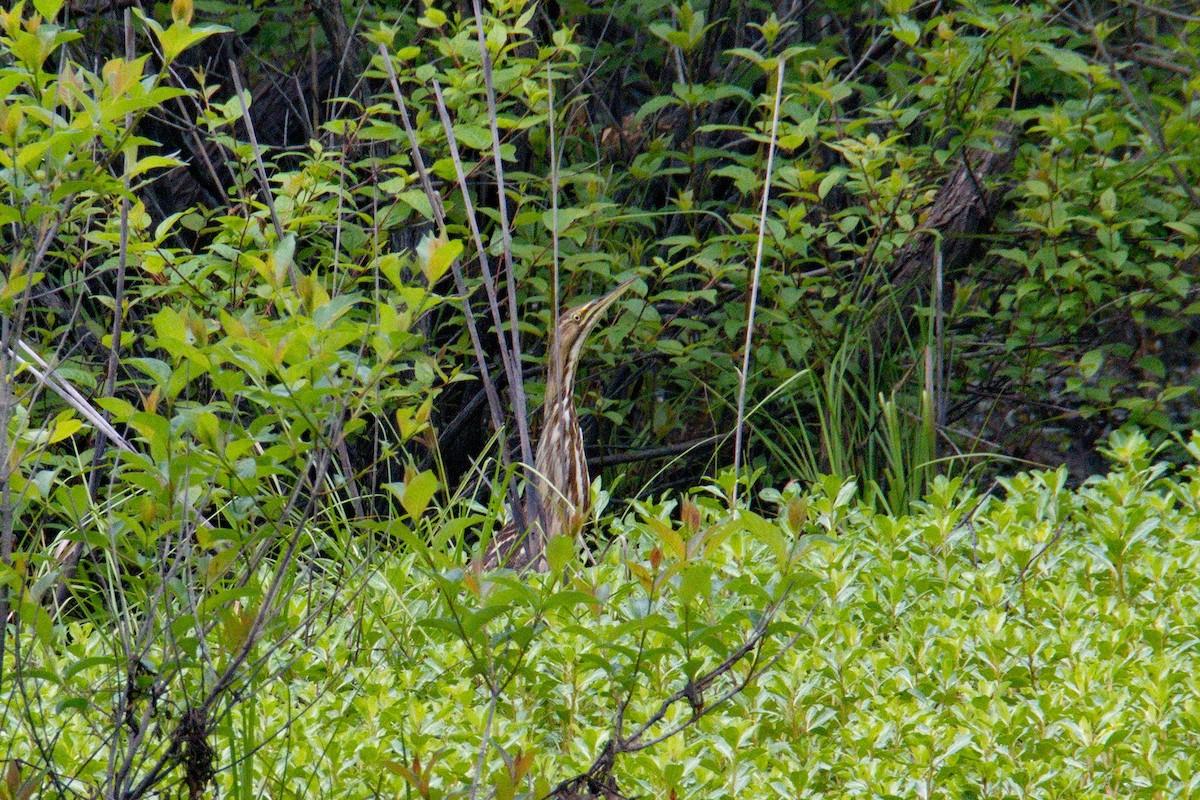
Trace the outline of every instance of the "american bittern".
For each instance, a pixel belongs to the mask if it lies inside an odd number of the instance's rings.
[[[545,554],[547,542],[553,537],[562,535],[573,536],[579,531],[590,507],[590,482],[581,429],[575,406],[574,385],[577,367],[587,338],[605,312],[632,284],[634,279],[628,279],[604,296],[569,310],[560,316],[549,346],[542,428],[536,452],[528,528],[522,530],[512,522],[493,537],[485,557],[485,567],[505,566],[519,570],[531,567],[540,571],[547,569]]]

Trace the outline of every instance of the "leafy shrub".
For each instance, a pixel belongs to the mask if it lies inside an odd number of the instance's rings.
[[[1005,499],[983,498],[933,465],[1013,420],[1045,423],[1037,405],[1000,417],[1013,398],[1047,392],[1087,439],[1130,418],[1156,428],[1155,443],[1190,419],[1188,365],[1150,352],[1187,352],[1196,223],[1188,169],[1190,82],[1161,64],[1148,71],[1150,114],[1117,111],[1134,91],[1111,48],[1140,56],[1138,30],[1068,19],[1057,6],[968,4],[927,17],[910,3],[820,8],[822,29],[748,3],[736,20],[712,7],[614,3],[614,37],[532,7],[504,3],[478,19],[429,4],[418,17],[381,10],[365,82],[334,103],[301,152],[255,141],[245,91],[176,75],[180,55],[217,35],[173,2],[171,25],[130,14],[127,23],[158,57],[79,58],[57,0],[2,11],[0,379],[0,684],[7,795],[205,793],[212,778],[235,796],[300,793],[539,796],[588,784],[628,794],[956,794],[1180,794],[1193,784],[1191,650],[1197,471],[1151,465],[1151,442],[1132,434],[1112,440],[1120,471],[1068,491],[1065,471],[1005,479]],[[681,459],[659,484],[631,471],[620,489],[644,497],[639,511],[612,525],[609,555],[587,570],[556,545],[552,578],[482,575],[468,553],[501,512],[437,496],[458,479],[438,458],[463,454],[437,436],[473,408],[471,394],[507,346],[511,416],[526,424],[518,364],[538,357],[515,340],[549,324],[561,296],[590,293],[633,271],[647,286],[602,337],[643,353],[630,360],[605,347],[615,402],[590,402],[595,423],[620,425],[627,445],[710,450]],[[812,490],[764,491],[753,508],[729,508],[734,476],[671,503],[660,487],[718,473],[732,419],[749,271],[760,244],[764,255],[754,354],[751,471],[773,486],[800,475]],[[219,203],[161,213],[149,190],[172,186],[184,166],[150,142],[151,115],[175,105],[230,177]],[[947,235],[945,189],[958,185],[987,214]],[[607,108],[579,87],[625,84],[636,89]],[[285,11],[261,15],[263,41],[284,41]],[[1181,58],[1193,57],[1185,26],[1164,25]],[[505,436],[504,411],[493,406],[492,431]],[[783,102],[771,103],[781,59]],[[766,176],[770,147],[785,156]]]
[[[908,3],[815,6],[782,20],[764,3],[743,4],[735,14],[719,5],[614,2],[602,9],[500,4],[482,19],[434,4],[418,15],[371,5],[336,62],[342,96],[314,107],[308,136],[255,147],[247,136],[231,76],[199,71],[182,85],[162,72],[136,102],[112,103],[98,135],[106,144],[85,178],[98,192],[72,195],[81,219],[110,221],[83,248],[69,224],[41,270],[64,301],[49,312],[41,352],[53,351],[66,308],[77,308],[92,337],[108,332],[118,254],[118,181],[102,169],[118,159],[124,112],[169,131],[156,108],[185,98],[198,123],[186,121],[232,175],[210,206],[160,216],[148,177],[173,162],[144,152],[132,169],[132,258],[140,259],[123,290],[137,310],[182,304],[243,308],[262,276],[233,257],[247,222],[269,232],[248,241],[257,259],[291,233],[302,273],[319,264],[326,294],[374,283],[381,265],[406,275],[403,256],[445,209],[445,236],[461,253],[461,283],[436,285],[438,293],[482,298],[484,253],[499,290],[496,314],[477,302],[481,346],[470,339],[460,303],[435,303],[411,349],[438,364],[438,402],[400,411],[402,428],[420,427],[441,450],[448,484],[458,484],[498,421],[517,434],[540,400],[538,339],[562,298],[597,293],[635,271],[645,279],[644,299],[629,296],[585,364],[588,439],[621,450],[605,460],[624,463],[620,493],[643,493],[651,484],[682,485],[726,465],[737,390],[748,270],[759,238],[756,208],[770,184],[752,374],[751,460],[773,485],[829,472],[856,477],[867,495],[900,513],[936,473],[979,464],[981,454],[1071,461],[1078,479],[1091,441],[1129,420],[1168,433],[1191,426],[1193,200],[1186,79],[1151,53],[1156,46],[1194,59],[1186,28],[1164,13],[1155,29],[1131,9],[1114,9],[1092,29],[1046,5],[971,3],[934,14]],[[293,4],[237,6],[212,0],[198,10],[234,20],[238,41],[264,49],[267,61],[294,55],[304,36],[331,37]],[[387,407],[349,444],[351,461],[388,465],[387,474],[337,474],[349,494],[375,495],[410,454],[425,468],[437,460],[421,447],[400,455]],[[485,419],[478,411],[480,360],[494,368],[513,325],[524,342],[512,358],[527,365],[528,393]],[[981,225],[973,231],[949,230],[941,200],[957,179],[980,184]],[[775,66],[786,60],[774,175],[764,176]],[[73,345],[78,380],[103,385],[104,348]],[[423,187],[398,110],[403,101],[433,182]],[[209,43],[178,25],[164,28],[172,55]],[[397,78],[395,88],[377,53],[357,85],[350,78],[367,63],[364,44],[383,45]],[[41,68],[32,97],[76,85]],[[62,41],[39,50],[42,61],[77,34],[46,22]],[[986,173],[979,166],[993,155],[1008,164]],[[946,263],[935,269],[933,240],[940,240]],[[83,145],[80,132],[62,130],[58,138]],[[268,107],[270,97],[256,92],[250,109]],[[18,138],[32,143],[38,133],[28,122]],[[213,154],[196,150],[192,174]],[[37,269],[10,286],[14,298]],[[1137,85],[1129,63],[1145,64]],[[490,70],[478,43],[483,29]],[[500,160],[493,159],[493,116]]]
[[[983,496],[943,479],[908,518],[888,518],[851,502],[854,487],[831,481],[810,495],[771,495],[781,510],[775,520],[725,511],[704,493],[617,522],[629,556],[528,581],[479,574],[435,553],[373,560],[359,578],[339,584],[340,603],[301,641],[263,651],[264,673],[244,687],[246,701],[215,710],[210,736],[221,793],[364,797],[407,792],[434,798],[482,793],[502,797],[543,797],[561,781],[586,772],[611,740],[618,718],[627,738],[668,699],[726,658],[774,606],[762,647],[689,702],[676,703],[650,735],[680,723],[685,730],[643,751],[618,756],[613,780],[627,795],[878,796],[1178,796],[1196,774],[1195,661],[1191,627],[1200,598],[1193,579],[1200,537],[1200,472],[1194,465],[1175,475],[1153,461],[1146,439],[1114,438],[1115,472],[1070,491],[1064,470],[1007,478],[1003,498]],[[21,636],[24,694],[9,685],[4,730],[10,755],[54,772],[62,783],[82,792],[104,771],[106,749],[130,734],[110,712],[122,690],[112,636],[88,623],[58,627],[45,640]],[[166,717],[194,690],[193,677],[157,696],[169,668],[200,676],[199,666],[151,651],[144,697]],[[291,596],[289,615],[304,617],[330,599],[322,588],[338,564],[313,561],[313,591]],[[228,622],[208,633],[216,664],[227,657]],[[728,703],[718,701],[753,669],[758,676]],[[151,752],[168,753],[170,741],[157,739]]]

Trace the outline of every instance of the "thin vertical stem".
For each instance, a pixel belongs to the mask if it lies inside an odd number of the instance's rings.
[[[516,287],[512,251],[511,227],[508,213],[506,188],[497,113],[492,63],[485,30],[481,0],[473,0],[482,71],[485,85],[497,194],[497,198],[509,309],[509,329],[511,340],[511,352],[516,380],[510,383],[509,392],[519,436],[522,456],[526,464],[533,464],[534,458],[528,424],[527,408],[523,382]]]
[[[123,167],[122,184],[124,189],[120,203],[118,256],[113,297],[113,317],[110,333],[111,338],[105,380],[102,392],[104,397],[113,397],[115,390],[117,375],[121,365],[121,344],[126,276],[128,261],[131,204],[130,197],[130,178],[136,162],[136,141],[126,140],[123,144]],[[56,615],[62,612],[70,595],[70,582],[83,555],[84,544],[82,540],[73,544],[61,560],[61,576],[54,592],[54,603],[52,612]],[[105,426],[110,426],[110,416],[107,411],[101,411],[104,426],[99,426],[96,432],[91,471],[88,478],[87,489],[89,497],[95,497],[99,489],[101,473],[100,467],[108,442],[102,431]],[[135,43],[130,8],[124,9],[124,55],[127,63],[135,60]],[[134,127],[133,112],[126,112],[124,119],[125,131],[132,131]]]
[[[15,403],[13,388],[15,360],[9,356],[13,330],[9,315],[0,315],[0,569],[5,570],[11,566],[15,543],[15,531],[12,515],[10,456],[8,445],[9,422]],[[0,684],[3,684],[8,625],[9,603],[9,583],[3,580],[0,584]]]
[[[256,175],[260,185],[262,198],[268,209],[277,240],[280,244],[286,235],[275,206],[269,180],[267,176],[255,130],[236,63],[230,58],[228,64],[235,87],[235,91],[241,108],[243,120],[253,152],[256,168]],[[290,258],[287,266],[290,281],[294,290],[299,294],[299,280],[294,261]]]
[[[391,59],[385,45],[380,44],[379,49],[381,60],[388,74],[397,108],[409,142],[411,156],[420,181],[428,199],[440,234],[444,235],[446,229],[441,197],[434,189],[422,156],[416,134],[411,122]],[[474,315],[469,302],[469,295],[459,263],[456,259],[451,268],[457,291],[463,299],[463,309],[468,331],[480,370],[494,428],[498,432],[503,429],[503,415],[498,396],[488,368],[486,353],[483,347]]]
[[[552,282],[550,332],[555,331],[559,312],[559,266],[560,244],[558,228],[558,196],[560,181],[556,136],[554,94],[552,66],[548,62],[547,67],[548,101],[549,105],[548,119],[549,139],[549,151],[551,178],[551,208],[552,214],[551,225],[552,247]]]
[[[761,267],[764,245],[766,220],[768,211],[773,163],[775,154],[783,84],[785,61],[781,56],[778,64],[766,169],[760,214],[755,259],[750,285],[750,294],[748,303],[746,332],[740,373],[735,428],[734,451],[734,477],[740,476],[743,446],[745,406],[748,377],[750,367],[755,316],[761,276]],[[731,505],[736,507],[738,496],[738,483],[735,479],[732,490]]]
[[[504,418],[498,392],[493,381],[474,314],[470,304],[470,296],[459,260],[455,259],[450,266],[457,292],[462,299],[462,307],[468,333],[480,372],[494,430],[500,435],[501,462],[507,470],[511,462],[507,439],[503,434]],[[422,156],[418,140],[406,107],[394,66],[385,45],[381,43],[379,47],[380,58],[389,78],[395,101],[409,144],[411,158],[431,207],[439,233],[444,236],[446,232],[445,216],[441,197],[434,189]],[[523,522],[516,485],[510,482],[509,491],[511,508],[518,522]],[[502,357],[507,362],[507,357],[501,347]]]
[[[444,100],[439,82],[435,78],[431,83],[440,119],[447,138],[447,143],[464,205],[465,216],[478,253],[483,285],[487,296],[505,371],[510,385],[521,380],[516,358],[509,352],[504,333],[503,316],[492,271],[468,183],[449,112]]]
[[[945,364],[945,351],[946,347],[944,301],[944,270],[941,239],[935,242],[933,264],[933,294],[934,328],[933,333],[934,351],[932,380],[929,387],[930,395],[935,407],[935,422],[940,427],[944,426],[946,421]]]

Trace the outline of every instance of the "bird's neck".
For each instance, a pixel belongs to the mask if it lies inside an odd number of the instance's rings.
[[[570,357],[559,348],[558,343],[553,343],[547,360],[548,368],[544,403],[546,409],[554,409],[565,404],[573,415],[575,407],[573,390],[575,378],[575,359]]]

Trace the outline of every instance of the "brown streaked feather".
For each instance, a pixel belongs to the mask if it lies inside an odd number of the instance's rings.
[[[531,568],[541,572],[547,569],[545,550],[549,538],[563,535],[576,536],[590,508],[590,481],[574,397],[574,382],[579,359],[586,340],[605,312],[634,282],[630,278],[604,296],[570,310],[560,316],[547,355],[547,376],[542,428],[535,459],[533,482],[534,511],[528,530],[519,530],[512,522],[494,536],[484,555],[485,568],[507,567],[519,570]]]

